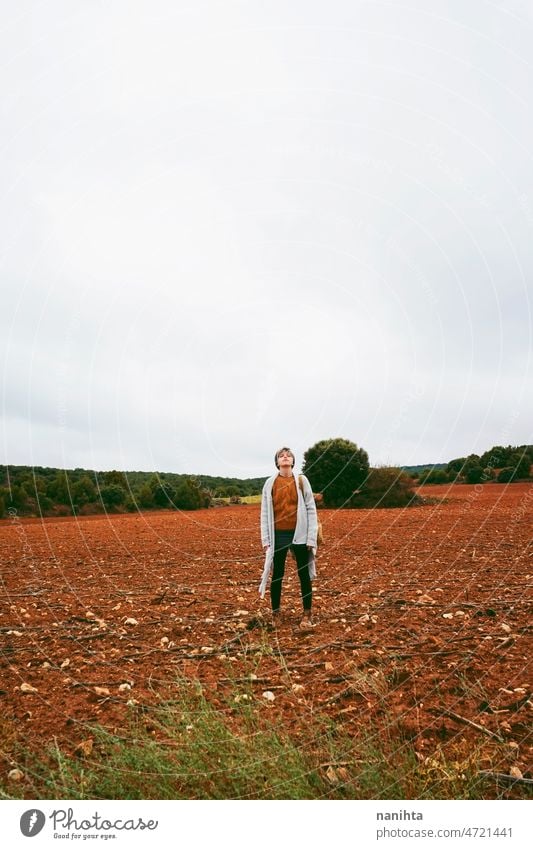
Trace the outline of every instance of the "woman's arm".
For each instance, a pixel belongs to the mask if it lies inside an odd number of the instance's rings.
[[[261,539],[263,548],[271,545],[270,535],[269,534],[268,511],[268,499],[266,495],[266,482],[262,490],[261,505]]]
[[[317,543],[318,520],[316,506],[311,486],[307,478],[302,474],[303,488],[303,495],[307,513],[307,546],[316,549]]]

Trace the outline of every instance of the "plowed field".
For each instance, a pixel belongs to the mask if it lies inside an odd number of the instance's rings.
[[[294,562],[288,557],[282,601],[284,617],[277,631],[268,628],[268,595],[261,603],[257,592],[262,568],[258,505],[237,506],[186,513],[170,512],[39,520],[10,518],[0,522],[1,592],[0,639],[2,725],[4,737],[15,736],[39,748],[54,737],[70,751],[87,737],[86,723],[120,729],[131,701],[144,706],[174,685],[177,675],[200,679],[211,702],[223,711],[229,689],[254,668],[252,684],[260,700],[265,690],[276,697],[265,706],[294,734],[312,709],[335,718],[354,736],[364,723],[399,741],[411,741],[422,763],[443,748],[459,758],[476,748],[480,770],[493,762],[494,745],[499,747],[498,770],[532,777],[531,694],[533,547],[532,536],[533,488],[532,484],[430,487],[420,490],[432,502],[408,509],[321,510],[326,542],[318,554],[314,599],[315,629],[309,634],[299,633],[299,588]]]

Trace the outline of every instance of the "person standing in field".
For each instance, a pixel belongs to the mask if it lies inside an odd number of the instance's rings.
[[[300,584],[303,607],[303,617],[299,627],[306,629],[313,627],[311,615],[312,607],[312,591],[311,580],[316,576],[315,559],[318,524],[316,507],[310,483],[304,475],[297,476],[294,471],[295,457],[290,448],[284,447],[275,452],[275,464],[278,471],[265,482],[262,493],[261,508],[261,537],[265,555],[265,565],[259,591],[263,598],[271,574],[270,595],[274,623],[279,622],[281,594],[287,554],[290,548],[295,556]]]

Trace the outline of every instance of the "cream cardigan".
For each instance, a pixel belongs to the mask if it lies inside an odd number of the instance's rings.
[[[303,489],[299,486],[298,475],[292,470],[296,485],[298,501],[296,526],[293,539],[293,544],[305,544],[311,547],[308,564],[310,579],[314,580],[316,576],[316,554],[318,521],[315,502],[310,484],[306,477],[301,475]],[[261,537],[263,547],[269,546],[266,553],[262,577],[259,588],[260,596],[264,598],[269,579],[273,568],[274,542],[274,514],[272,494],[273,485],[279,473],[277,472],[268,478],[263,487],[261,505]]]

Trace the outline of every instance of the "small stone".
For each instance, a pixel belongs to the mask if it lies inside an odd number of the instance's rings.
[[[8,774],[8,779],[12,780],[13,781],[19,781],[23,779],[24,778],[24,774],[20,769],[17,768],[11,769]]]
[[[84,741],[83,741],[76,746],[74,750],[75,754],[85,757],[89,756],[92,752],[94,743],[93,739],[90,738]]]
[[[20,685],[20,689],[22,693],[34,693],[38,692],[37,688],[27,683],[23,683]]]
[[[275,696],[273,692],[269,691],[263,691],[262,695],[264,699],[270,702],[272,702],[275,700]]]
[[[338,784],[339,780],[337,774],[335,770],[332,766],[329,766],[326,772],[326,777],[330,784],[334,785]]]

